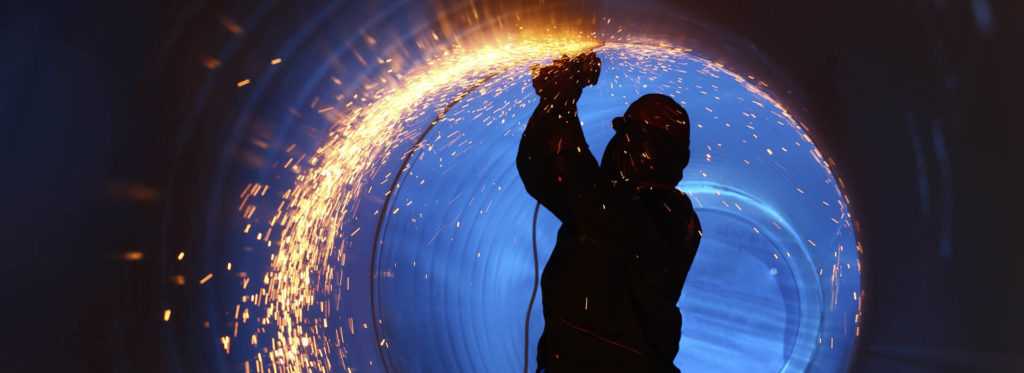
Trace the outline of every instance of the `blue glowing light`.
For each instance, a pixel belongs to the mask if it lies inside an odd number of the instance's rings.
[[[678,99],[688,111],[692,122],[691,161],[678,188],[691,196],[703,226],[703,240],[678,305],[683,315],[682,338],[675,362],[683,371],[751,372],[760,371],[833,371],[845,369],[856,337],[860,281],[857,245],[843,192],[803,128],[756,87],[708,61],[692,55],[650,47],[610,45],[597,50],[604,63],[599,84],[585,89],[578,110],[590,147],[598,159],[613,132],[609,122],[644,93],[659,92]],[[459,101],[428,133],[390,197],[394,211],[387,211],[376,257],[376,311],[390,371],[520,371],[525,359],[533,371],[535,346],[543,327],[540,293],[530,314],[529,341],[524,326],[534,282],[534,236],[541,269],[554,245],[559,221],[542,208],[534,226],[535,201],[526,194],[513,164],[520,135],[536,104],[526,63],[497,75]],[[424,131],[435,117],[417,121]]]

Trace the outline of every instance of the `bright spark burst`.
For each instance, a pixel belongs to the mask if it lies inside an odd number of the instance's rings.
[[[333,292],[335,272],[329,261],[341,258],[346,248],[338,235],[345,229],[346,217],[368,186],[364,183],[400,143],[415,135],[403,125],[422,114],[431,98],[447,92],[458,91],[477,83],[481,76],[506,69],[527,60],[563,53],[573,55],[599,44],[595,41],[582,38],[525,40],[505,45],[455,53],[427,63],[424,67],[381,89],[372,96],[375,100],[357,107],[347,115],[338,115],[326,141],[309,160],[310,169],[303,169],[298,163],[292,166],[298,175],[294,188],[285,194],[286,204],[281,206],[270,226],[281,230],[279,242],[270,241],[269,233],[262,236],[269,246],[278,245],[278,253],[272,257],[271,268],[263,279],[264,287],[252,300],[253,305],[266,308],[266,315],[259,323],[277,328],[277,335],[271,335],[270,349],[256,358],[256,371],[265,371],[264,358],[269,359],[270,371],[289,372],[331,371],[331,363],[328,356],[334,354],[326,317],[310,315],[327,315],[332,306],[326,297]]]
[[[264,309],[264,316],[252,315],[262,326],[248,340],[254,347],[259,342],[267,347],[252,362],[257,372],[325,372],[333,370],[332,361],[340,361],[346,371],[343,333],[355,330],[357,324],[350,317],[345,325],[334,325],[328,322],[331,312],[338,309],[335,287],[348,284],[341,281],[347,239],[361,229],[352,224],[350,213],[373,186],[368,184],[399,145],[406,144],[420,134],[421,128],[410,128],[409,124],[418,118],[436,115],[445,104],[485,77],[534,59],[563,54],[572,55],[597,46],[598,42],[587,37],[526,39],[499,46],[469,50],[457,48],[404,74],[394,73],[391,80],[378,80],[364,87],[369,92],[351,97],[335,106],[311,105],[321,115],[334,123],[321,146],[308,160],[291,160],[284,166],[297,174],[293,188],[284,193],[282,202],[267,227],[254,230],[257,238],[276,250],[258,293],[244,297],[234,313],[238,320],[240,307],[243,324],[250,316],[249,306]],[[646,45],[620,39],[616,45],[635,55],[637,70],[651,62],[661,68],[662,61],[671,61],[671,55],[689,51],[664,45]],[[748,90],[779,110],[782,116],[792,119],[783,107],[757,86],[766,84],[751,82],[717,64],[709,64],[700,73],[736,79]],[[268,185],[250,184],[242,194],[243,200],[239,208],[248,220],[255,207],[246,203],[249,198],[266,194]],[[842,267],[839,261],[840,246],[832,272],[832,305],[836,304]],[[811,155],[830,175],[829,165],[813,145]],[[227,352],[233,336],[220,339]],[[854,295],[859,307],[855,320],[859,321],[860,296]],[[840,211],[847,213],[845,204],[839,201]],[[387,349],[387,340],[380,339],[379,344]],[[238,83],[239,88],[249,83],[247,79]],[[278,233],[276,240],[271,239],[271,233]],[[336,85],[342,83],[332,76]]]

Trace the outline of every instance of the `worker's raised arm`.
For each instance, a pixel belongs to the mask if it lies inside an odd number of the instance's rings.
[[[593,52],[570,58],[564,56],[550,65],[532,68],[534,88],[540,97],[538,105],[530,119],[522,137],[517,158],[517,168],[529,194],[564,221],[568,219],[574,204],[578,203],[590,191],[594,189],[598,176],[598,163],[587,146],[577,114],[577,103],[584,87],[596,83],[600,70],[600,61]]]

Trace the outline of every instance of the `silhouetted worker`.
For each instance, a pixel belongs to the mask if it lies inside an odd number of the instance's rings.
[[[667,95],[648,94],[633,102],[623,116],[612,121],[616,133],[607,145],[600,167],[586,144],[577,113],[577,102],[584,86],[596,84],[600,71],[600,59],[592,52],[569,59],[566,55],[545,67],[534,66],[533,86],[541,99],[521,139],[516,165],[528,192],[562,221],[556,244],[541,278],[545,326],[537,350],[538,371],[549,373],[572,372],[680,372],[673,364],[680,338],[681,316],[676,305],[688,271],[695,256],[702,232],[689,198],[675,188],[689,159],[689,119],[684,109]]]

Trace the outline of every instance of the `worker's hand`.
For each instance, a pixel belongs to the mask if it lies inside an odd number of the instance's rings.
[[[594,52],[580,54],[572,58],[566,55],[554,60],[552,64],[544,66],[534,64],[531,68],[531,73],[533,77],[533,85],[537,94],[543,99],[556,100],[577,101],[585,86],[596,84],[600,73],[601,61]]]

